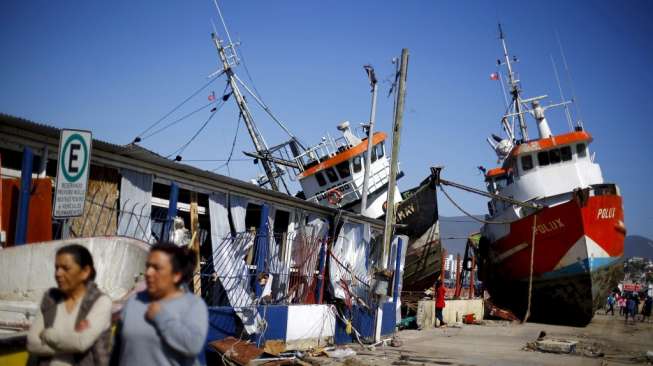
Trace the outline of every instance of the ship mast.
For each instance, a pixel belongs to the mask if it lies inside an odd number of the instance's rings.
[[[518,119],[522,140],[524,141],[528,140],[527,125],[522,110],[522,102],[520,94],[520,90],[518,85],[519,81],[516,77],[512,69],[511,61],[502,29],[501,24],[498,25],[499,31],[499,37],[502,43],[504,54],[505,64],[508,70],[508,81],[510,85],[510,93],[512,97],[514,107],[514,111]]]
[[[216,33],[212,33],[212,38],[223,66],[223,73],[227,75],[228,81],[234,97],[236,100],[246,127],[255,147],[257,154],[263,158],[259,160],[262,164],[272,190],[280,191],[276,181],[276,167],[268,158],[269,154],[269,150],[255,125],[247,104],[238,86],[237,79],[232,69],[233,65],[237,64],[238,60],[233,44],[230,40],[226,48]]]

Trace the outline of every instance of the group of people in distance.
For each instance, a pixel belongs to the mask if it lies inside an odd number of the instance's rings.
[[[606,315],[610,312],[613,316],[615,313],[615,305],[619,310],[619,315],[625,316],[625,322],[628,323],[629,317],[633,323],[637,320],[637,315],[643,323],[645,321],[649,322],[650,320],[653,304],[653,297],[649,296],[640,296],[637,292],[629,293],[622,293],[614,291],[609,294],[606,301]]]
[[[192,276],[195,266],[195,255],[190,249],[169,243],[160,243],[151,247],[146,264],[145,281],[146,289],[133,295],[121,310],[114,335],[112,337],[112,300],[100,291],[94,281],[96,272],[92,256],[85,246],[74,244],[61,247],[55,254],[55,279],[58,287],[46,291],[27,337],[27,348],[30,354],[30,364],[58,366],[79,365],[136,365],[140,366],[159,365],[194,365],[203,347],[208,329],[208,312],[204,301],[187,290],[186,284]]]

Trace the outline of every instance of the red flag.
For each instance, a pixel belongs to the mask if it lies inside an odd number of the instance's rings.
[[[208,96],[208,100],[212,102],[213,101],[215,100],[215,92],[213,92]]]
[[[499,74],[495,72],[490,74],[490,79],[493,80],[499,80]]]

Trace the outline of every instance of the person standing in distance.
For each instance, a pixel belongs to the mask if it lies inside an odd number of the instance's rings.
[[[436,281],[436,317],[440,322],[439,326],[445,326],[446,324],[443,319],[443,309],[445,306],[445,299],[446,289],[443,284],[441,280]]]
[[[146,290],[138,293],[129,299],[122,312],[112,357],[112,365],[134,365],[143,366],[158,365],[183,366],[196,364],[198,354],[202,351],[208,331],[208,313],[206,305],[203,300],[188,291],[185,285],[192,277],[195,266],[195,255],[190,249],[170,243],[162,243],[152,246],[147,259],[145,276]]]

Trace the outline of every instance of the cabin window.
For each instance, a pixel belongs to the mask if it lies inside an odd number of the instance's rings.
[[[315,173],[315,176],[319,185],[319,186],[323,186],[327,183],[325,178],[323,174],[321,174],[323,173],[318,171],[318,172]]]
[[[325,169],[325,173],[330,182],[332,182],[333,183],[338,181],[339,180],[338,176],[333,168],[330,167],[330,168]]]
[[[524,171],[531,170],[533,167],[533,160],[531,155],[526,155],[521,157],[521,162],[522,168]]]
[[[354,173],[357,173],[361,171],[362,169],[362,159],[361,155],[357,155],[359,156],[355,156],[352,161],[353,169]]]
[[[579,158],[583,158],[586,157],[587,154],[586,145],[582,143],[581,144],[577,144],[576,147],[577,154]]]
[[[350,170],[349,161],[344,161],[336,165],[336,168],[340,177],[343,179],[349,177],[351,173]]]
[[[571,147],[569,146],[565,146],[560,149],[562,162],[563,161],[568,161],[572,159],[572,154]]]
[[[550,163],[552,164],[556,164],[560,162],[561,161],[561,157],[560,150],[558,149],[553,149],[549,151],[549,155]]]
[[[374,146],[371,151],[371,162],[375,162],[377,159],[377,155],[376,146]]]
[[[544,152],[540,152],[537,154],[538,160],[538,164],[541,166],[545,166],[549,165],[550,161],[549,160],[549,155],[547,151],[542,151]]]
[[[376,152],[375,154],[377,157],[378,158],[382,158],[384,155],[384,144],[382,143],[375,145],[374,148]]]

